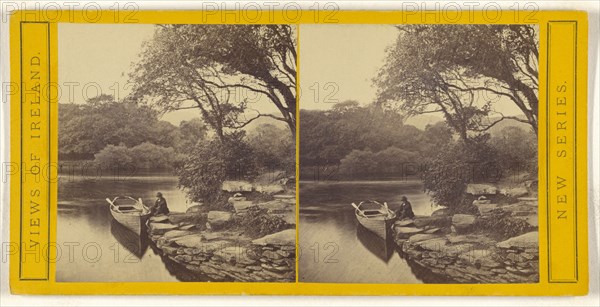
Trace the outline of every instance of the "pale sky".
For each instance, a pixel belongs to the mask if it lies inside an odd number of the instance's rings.
[[[394,45],[399,31],[392,25],[348,24],[317,24],[313,25],[301,25],[300,30],[300,84],[302,92],[300,100],[300,109],[328,110],[337,102],[348,100],[357,100],[362,106],[371,103],[376,99],[376,88],[373,84],[373,80],[384,63],[387,48]],[[497,111],[501,111],[505,115],[523,115],[513,102],[501,97],[494,106]],[[443,120],[442,113],[431,113],[423,116],[416,116],[408,119],[407,123],[413,124],[425,120]],[[328,83],[334,83],[328,87]],[[330,99],[326,100],[328,94]]]
[[[62,91],[59,103],[66,103],[70,102],[83,103],[86,97],[96,97],[99,89],[105,94],[109,94],[121,99],[130,93],[131,86],[128,82],[128,75],[132,63],[137,61],[142,50],[143,42],[152,38],[155,25],[149,24],[79,24],[59,23],[58,37],[59,71],[59,81]],[[163,114],[162,119],[177,125],[183,120],[188,120],[195,117],[201,117],[198,109],[188,109]],[[249,106],[264,113],[280,113],[271,102],[258,101]],[[70,86],[70,82],[78,83]]]
[[[355,100],[364,105],[374,101],[377,92],[372,81],[383,64],[385,57],[385,49],[394,43],[397,36],[397,30],[391,25],[372,25],[348,24],[346,25],[301,25],[300,30],[300,84],[301,88],[300,109],[318,109],[323,110],[331,108],[335,101]]]

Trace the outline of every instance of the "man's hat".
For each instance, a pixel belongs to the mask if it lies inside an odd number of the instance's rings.
[[[161,192],[157,192],[156,194],[157,198],[158,196],[162,196],[162,193]]]
[[[406,201],[407,201],[407,197],[406,196],[403,196],[402,195],[401,200]]]

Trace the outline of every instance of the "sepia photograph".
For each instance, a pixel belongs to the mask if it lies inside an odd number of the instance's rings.
[[[56,264],[56,282],[293,282],[296,278],[296,144],[296,91],[297,29],[288,25],[109,24],[60,23],[58,27],[59,83],[66,86],[59,100],[57,244],[68,248],[70,257],[62,256]]]
[[[301,253],[298,270],[299,282],[407,284],[518,284],[539,282],[538,186],[538,80],[539,30],[537,25],[449,25],[382,25],[360,24],[316,25],[300,26],[300,81],[303,90],[300,99],[300,187],[299,246]]]

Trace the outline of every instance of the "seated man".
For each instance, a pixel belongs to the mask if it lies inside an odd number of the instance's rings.
[[[157,192],[156,195],[157,198],[154,205],[151,210],[153,215],[159,215],[163,214],[165,215],[169,214],[169,210],[168,208],[166,199],[163,196],[161,192]]]
[[[397,211],[396,214],[399,220],[408,219],[413,219],[415,216],[414,212],[413,212],[411,204],[408,200],[406,196],[402,196],[401,201],[400,207]]]

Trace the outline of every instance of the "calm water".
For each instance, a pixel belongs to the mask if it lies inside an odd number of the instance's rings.
[[[177,188],[177,178],[166,172],[117,177],[108,175],[94,178],[89,177],[60,175],[59,180],[57,234],[58,245],[63,252],[56,265],[56,281],[164,281],[193,280],[191,276],[177,264],[163,258],[150,247],[147,241],[113,221],[106,198],[112,198],[116,196],[130,196],[143,199],[144,203],[149,204],[154,203],[156,191],[161,191],[167,200],[170,211],[183,212],[187,209],[185,194]]]
[[[427,276],[419,273],[418,269],[402,258],[392,242],[386,242],[360,226],[356,220],[351,203],[366,200],[386,201],[391,209],[396,209],[402,195],[406,195],[411,203],[416,215],[429,215],[437,208],[432,207],[430,197],[423,192],[422,184],[418,180],[400,181],[301,182],[300,183],[300,221],[299,225],[300,243],[299,275],[300,281],[309,282],[370,283],[422,283]]]

